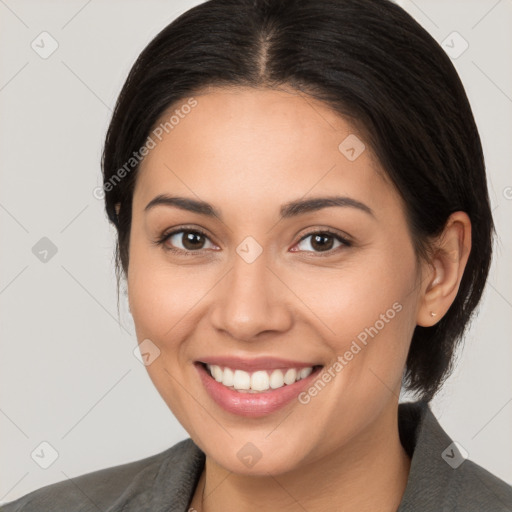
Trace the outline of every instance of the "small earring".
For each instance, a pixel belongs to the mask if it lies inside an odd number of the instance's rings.
[[[437,314],[431,311],[430,313],[431,317],[433,317],[437,316]]]

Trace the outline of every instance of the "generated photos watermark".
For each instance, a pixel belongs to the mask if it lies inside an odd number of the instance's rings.
[[[324,389],[326,385],[334,379],[354,358],[358,354],[366,347],[369,341],[379,334],[385,327],[403,308],[402,304],[395,302],[386,312],[380,315],[378,320],[371,326],[364,329],[353,339],[349,348],[345,351],[343,355],[339,355],[333,364],[327,368],[324,368],[316,380],[307,390],[300,393],[297,398],[301,404],[307,404]]]
[[[93,196],[97,199],[101,200],[105,198],[105,193],[113,190],[118,183],[135,169],[157,144],[157,141],[161,141],[164,135],[169,133],[198,105],[198,101],[191,96],[188,101],[175,110],[171,116],[164,122],[161,122],[157,127],[153,129],[143,145],[138,151],[134,151],[131,157],[126,161],[124,165],[117,170],[104,184],[93,189]]]

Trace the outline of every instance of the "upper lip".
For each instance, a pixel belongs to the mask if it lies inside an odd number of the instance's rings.
[[[198,362],[210,365],[217,365],[223,367],[228,367],[232,369],[239,369],[247,371],[266,370],[285,368],[301,368],[318,366],[318,364],[307,362],[296,361],[287,359],[263,356],[264,357],[249,358],[245,358],[233,356],[213,356],[200,359]]]

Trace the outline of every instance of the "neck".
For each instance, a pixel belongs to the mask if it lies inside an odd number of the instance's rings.
[[[324,458],[285,474],[254,477],[232,473],[223,468],[210,458],[206,458],[205,468],[198,484],[194,498],[191,503],[191,509],[200,512],[229,512],[233,511],[256,512],[263,510],[277,510],[281,512],[302,511],[318,512],[331,511],[334,503],[338,503],[344,512],[396,512],[406,487],[410,466],[410,460],[400,442],[398,433],[397,404],[383,413],[376,422],[360,433],[346,446]]]

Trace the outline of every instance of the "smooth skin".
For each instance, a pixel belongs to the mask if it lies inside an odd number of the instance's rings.
[[[139,343],[149,338],[161,353],[146,369],[163,399],[197,445],[206,453],[206,464],[190,506],[199,511],[326,511],[335,508],[349,511],[395,512],[401,502],[411,463],[399,441],[397,419],[398,400],[408,348],[416,325],[429,326],[439,321],[455,299],[471,246],[471,224],[463,211],[452,214],[441,237],[433,242],[433,256],[429,264],[416,258],[401,199],[368,147],[352,162],[338,147],[352,133],[365,142],[354,126],[320,102],[291,89],[215,88],[194,95],[198,105],[167,133],[142,163],[134,192],[128,268],[128,297]],[[338,356],[346,353],[356,336],[371,326],[396,302],[403,307],[307,405],[295,400],[278,411],[261,418],[250,419],[228,413],[213,402],[200,381],[194,362],[213,355],[281,357],[331,367]],[[291,201],[336,195],[351,198],[369,207],[372,214],[351,206],[330,206],[280,220],[280,206]],[[159,193],[209,202],[220,213],[218,218],[162,204],[145,211],[146,205]],[[247,263],[235,250],[247,236],[253,237],[264,251],[253,263]],[[236,454],[248,441],[257,447],[262,457],[253,467],[245,466]],[[330,234],[318,245],[313,235],[330,230],[350,241],[348,246]],[[183,226],[183,231],[159,245],[154,241]],[[186,235],[196,228],[206,232],[190,244]]]

